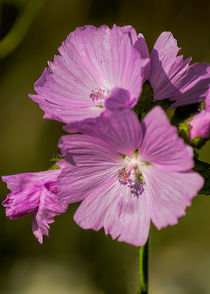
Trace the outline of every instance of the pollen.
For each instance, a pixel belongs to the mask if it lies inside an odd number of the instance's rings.
[[[124,159],[125,167],[119,170],[118,173],[118,179],[121,184],[126,185],[129,187],[132,195],[138,197],[143,193],[144,189],[144,181],[143,176],[141,172],[141,166],[148,165],[150,163],[143,161],[140,160],[139,151],[137,150],[132,157],[129,157],[122,154],[119,155]]]
[[[97,107],[99,107],[103,108],[104,106],[105,99],[108,93],[108,91],[104,89],[100,88],[96,88],[96,89],[92,91],[90,95],[90,99],[95,103]]]

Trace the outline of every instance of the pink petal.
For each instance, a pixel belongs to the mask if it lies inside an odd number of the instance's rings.
[[[149,78],[153,91],[155,101],[167,98],[175,101],[170,107],[176,107],[182,105],[199,102],[204,100],[210,85],[210,65],[203,63],[196,63],[190,66],[189,65],[191,59],[184,60],[182,56],[177,56],[180,49],[177,46],[177,42],[170,32],[163,32],[156,41],[151,53],[151,74]]]
[[[64,128],[66,131],[73,132],[82,132],[88,135],[102,140],[107,143],[120,154],[131,155],[138,149],[141,143],[143,134],[142,129],[136,116],[132,111],[128,110],[124,110],[122,111],[117,111],[113,112],[105,111],[100,117],[93,119],[86,120],[82,122],[73,123]]]
[[[192,139],[198,136],[202,138],[208,138],[210,135],[210,112],[205,110],[204,110],[200,113],[196,115],[195,115],[193,119],[192,120],[187,122],[191,127],[190,130],[190,139]]]
[[[123,29],[123,32],[129,33],[132,43],[134,46],[134,47],[138,52],[139,53],[142,60],[142,62],[144,62],[146,61],[145,67],[143,69],[143,81],[145,82],[148,78],[150,74],[150,67],[151,69],[150,60],[150,56],[148,48],[144,37],[141,33],[137,35],[136,31],[135,30],[132,26],[128,25],[121,28],[122,31]]]
[[[37,213],[34,216],[32,222],[32,229],[34,234],[41,244],[43,241],[43,235],[49,236],[49,224],[53,223],[54,221],[54,217],[59,214],[61,214],[65,212],[67,208],[67,205],[60,205],[62,204],[58,201],[57,192],[57,182],[50,182],[52,183],[47,183],[43,189],[40,197],[40,201]]]
[[[132,102],[130,99],[130,92],[126,90],[119,88],[115,88],[108,97],[105,102],[105,108],[111,111],[122,110],[127,108],[128,109],[132,108]]]
[[[149,78],[151,70],[151,64],[150,60],[149,51],[144,37],[143,34],[139,34],[137,40],[135,42],[134,46],[137,51],[138,51],[142,59],[148,59],[149,61],[146,65],[144,69],[143,68],[144,82]]]
[[[205,100],[205,105],[206,103],[205,107],[205,111],[206,110],[210,112],[210,91],[209,89],[207,96]]]
[[[148,166],[143,168],[143,172],[145,183],[145,197],[147,202],[147,206],[150,211],[150,217],[155,226],[160,229],[168,225],[172,225],[177,224],[179,217],[185,215],[185,211],[186,207],[191,205],[192,198],[196,196],[198,192],[202,187],[204,183],[203,178],[197,173],[192,171],[180,173],[164,171],[152,166]]]
[[[183,139],[178,136],[176,128],[170,125],[170,123],[165,113],[161,108],[157,106],[152,109],[146,116],[143,121],[144,130],[144,137],[141,145],[139,149],[140,154],[142,161],[145,161],[161,169],[172,171],[183,171],[191,169],[194,165],[193,158],[193,149],[189,146],[184,143]]]
[[[105,184],[99,186],[94,192],[89,193],[88,197],[81,203],[74,216],[76,223],[84,229],[93,229],[97,231],[103,227],[106,234],[110,234],[113,239],[118,239],[118,241],[123,241],[136,246],[140,246],[144,245],[148,237],[150,222],[145,202],[145,197],[134,197],[130,192],[129,188],[116,182],[117,181],[113,177],[112,181],[104,183]]]
[[[114,173],[121,168],[122,162],[123,160],[117,152],[113,150],[111,146],[98,139],[84,135],[71,135],[62,137],[59,146],[65,159],[70,164],[61,168],[61,173],[58,179],[58,196],[61,202],[72,203],[84,199],[89,191],[93,191],[97,186],[109,180]]]

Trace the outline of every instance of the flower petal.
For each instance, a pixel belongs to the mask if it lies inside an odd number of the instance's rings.
[[[117,152],[113,150],[111,146],[98,139],[84,135],[71,135],[62,137],[60,141],[59,146],[65,159],[70,164],[61,168],[61,173],[58,179],[58,196],[60,201],[70,203],[80,201],[85,198],[87,193],[94,190],[97,186],[106,181],[109,181],[109,178],[121,168],[122,162],[123,160]]]
[[[118,241],[123,241],[136,246],[140,246],[144,245],[148,237],[150,221],[145,202],[145,197],[134,197],[131,193],[129,188],[116,182],[115,177],[113,179],[99,186],[95,191],[91,192],[85,200],[81,203],[74,216],[76,223],[84,229],[93,229],[97,231],[103,227],[106,234],[110,234],[114,240],[118,237]]]
[[[58,201],[57,190],[57,182],[49,182],[44,185],[40,198],[40,201],[37,213],[34,216],[32,222],[32,229],[34,234],[41,244],[43,241],[43,235],[49,236],[49,224],[53,223],[54,221],[54,217],[59,214],[61,214],[65,212],[67,208],[67,205],[61,205],[61,201]]]
[[[148,166],[143,168],[143,174],[145,182],[145,197],[147,201],[147,206],[150,211],[150,217],[155,226],[160,229],[168,225],[172,225],[177,224],[179,217],[185,215],[185,211],[186,207],[191,205],[191,201],[193,197],[195,197],[204,184],[203,178],[197,173],[192,171],[180,173],[164,171],[152,166]]]
[[[210,112],[210,91],[209,89],[207,96],[205,100],[205,105],[206,103],[205,107],[205,111],[206,110]]]
[[[102,140],[107,143],[120,154],[131,155],[138,149],[141,143],[143,134],[142,129],[136,116],[132,111],[128,110],[124,110],[120,111],[116,111],[112,112],[106,111],[99,117],[94,119],[88,119],[81,122],[75,122],[63,128],[69,132],[82,132],[88,135]]]
[[[177,56],[180,49],[177,47],[177,43],[171,32],[163,32],[156,41],[151,53],[151,74],[149,78],[153,91],[155,101],[167,98],[175,101],[170,107],[176,107],[182,105],[200,102],[204,100],[210,85],[210,65],[205,63],[196,63],[190,66],[189,65],[191,59],[184,60],[182,56]]]
[[[143,34],[139,34],[137,39],[134,44],[135,49],[139,52],[140,55],[143,60],[145,59],[146,61],[148,58],[148,62],[143,70],[143,74],[144,78],[143,80],[144,82],[149,78],[151,70],[151,64],[150,60],[149,51],[144,37]]]
[[[161,169],[172,171],[183,171],[191,169],[194,165],[193,158],[193,149],[189,146],[185,144],[182,138],[178,137],[177,132],[175,127],[171,126],[167,117],[165,113],[161,108],[157,106],[152,109],[145,117],[142,124],[144,128],[144,137],[141,145],[139,149],[140,154],[142,161],[145,161]]]
[[[210,135],[210,112],[205,110],[201,111],[201,112],[194,116],[192,120],[187,122],[191,127],[190,130],[190,139],[192,139],[198,136],[199,136],[202,138],[208,138]]]
[[[132,105],[132,101],[130,99],[130,95],[129,91],[119,88],[115,88],[111,93],[107,99],[106,98],[105,105],[106,109],[111,110],[109,111],[114,111],[132,108],[131,103]]]

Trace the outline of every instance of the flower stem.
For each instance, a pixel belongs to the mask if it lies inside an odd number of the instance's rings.
[[[140,280],[139,281],[139,294],[148,294],[148,240],[147,243],[143,246],[140,247],[139,252],[139,276]]]

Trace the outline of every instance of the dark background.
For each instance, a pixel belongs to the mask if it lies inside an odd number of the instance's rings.
[[[4,175],[25,172],[33,172],[47,169],[51,158],[58,153],[57,142],[62,133],[60,123],[41,119],[43,114],[39,107],[28,98],[28,93],[33,93],[33,84],[39,78],[48,60],[53,60],[53,55],[57,53],[57,48],[70,32],[78,26],[89,24],[99,25],[104,24],[133,25],[139,33],[143,32],[150,50],[161,31],[172,31],[185,57],[193,56],[193,62],[210,62],[210,1],[170,0],[159,1],[111,0],[102,1],[96,0],[31,0],[13,0],[8,1],[0,0],[0,39],[4,41],[0,41],[0,124],[1,128],[0,161],[0,174]],[[51,225],[50,239],[46,238],[41,246],[31,233],[31,215],[11,222],[5,215],[3,207],[0,208],[0,293],[7,294],[126,294],[136,293],[138,284],[138,248],[112,240],[102,232],[83,231],[71,219],[77,205],[73,205],[66,214],[57,217],[55,223]],[[210,199],[206,196],[198,196],[193,201],[193,205],[187,209],[187,215],[181,219],[178,225],[158,231],[152,227],[150,242],[150,294],[210,294]],[[201,159],[209,161],[209,144],[201,149]],[[7,191],[5,185],[1,183],[1,202],[6,197]],[[4,37],[9,33],[11,38],[6,43]]]

